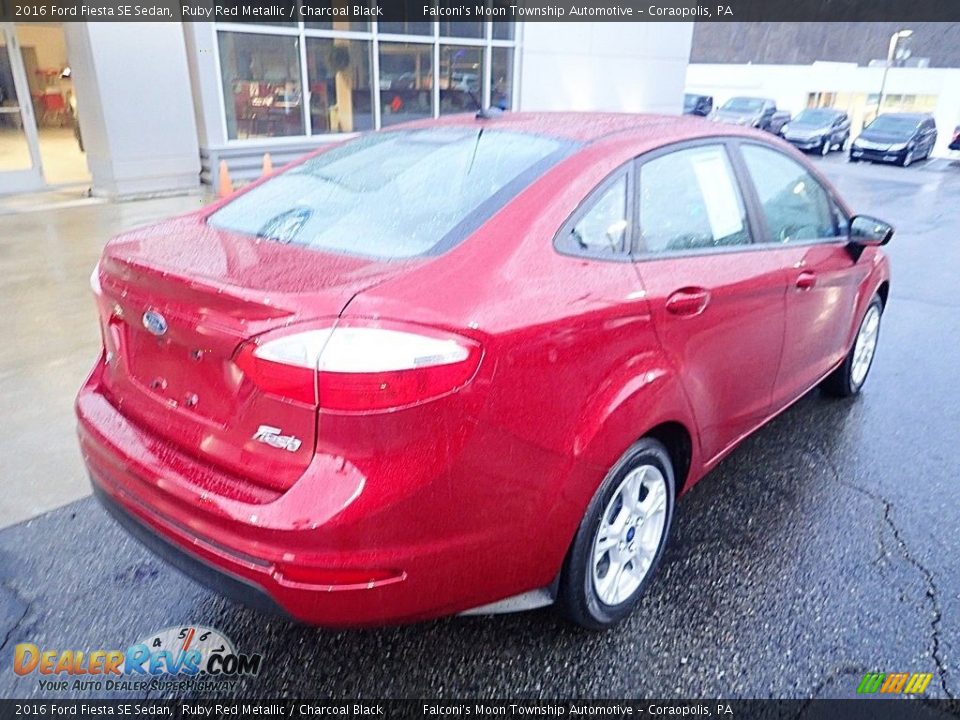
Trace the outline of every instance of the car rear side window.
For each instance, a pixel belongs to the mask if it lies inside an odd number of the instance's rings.
[[[600,190],[592,200],[592,205],[574,224],[570,231],[570,246],[594,255],[616,255],[624,253],[629,223],[627,200],[627,175],[624,173],[610,182],[606,187]]]
[[[207,219],[215,227],[323,251],[389,259],[407,258],[439,253],[460,241],[537,177],[571,150],[573,144],[545,136],[494,130],[481,126],[371,133],[327,151],[271,179],[225,205]]]
[[[639,172],[638,197],[641,253],[658,254],[721,248],[748,244],[752,241],[748,229],[745,206],[725,150],[722,146],[710,145],[675,151],[643,162]]]
[[[841,232],[829,193],[810,173],[794,160],[775,150],[757,145],[747,144],[742,146],[743,156],[749,173],[752,179],[765,217],[768,235],[764,242],[780,243],[801,242],[840,236]]]

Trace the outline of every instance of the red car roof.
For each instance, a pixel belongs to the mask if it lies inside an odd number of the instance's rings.
[[[604,112],[505,112],[501,115],[479,120],[472,114],[457,114],[434,119],[405,123],[403,127],[471,126],[476,127],[485,127],[565,138],[574,141],[588,143],[616,133],[635,131],[639,134],[655,134],[669,140],[703,135],[707,121],[699,117],[675,115],[641,114]],[[712,134],[738,134],[736,126],[722,125],[718,126],[711,123]]]

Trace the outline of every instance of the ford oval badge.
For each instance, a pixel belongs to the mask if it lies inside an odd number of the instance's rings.
[[[163,315],[155,311],[149,310],[142,315],[142,323],[148,332],[156,336],[162,336],[167,332],[168,326],[167,322]]]

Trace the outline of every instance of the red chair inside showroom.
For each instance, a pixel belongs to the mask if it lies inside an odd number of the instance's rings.
[[[66,103],[62,94],[58,93],[45,93],[41,98],[43,111],[42,120],[43,124],[56,124],[63,126],[66,116]]]

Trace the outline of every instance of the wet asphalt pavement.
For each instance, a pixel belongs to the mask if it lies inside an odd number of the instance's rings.
[[[899,230],[889,249],[893,265],[892,289],[875,364],[862,396],[852,401],[833,401],[814,391],[743,444],[679,503],[672,541],[654,584],[630,620],[614,631],[596,635],[567,626],[552,610],[486,618],[455,618],[400,628],[344,632],[308,628],[242,608],[187,580],[137,545],[89,498],[0,532],[0,697],[43,697],[35,676],[17,680],[11,670],[12,646],[25,640],[58,649],[122,648],[150,632],[181,623],[221,628],[242,652],[262,652],[266,664],[259,677],[237,683],[234,696],[366,698],[397,697],[851,697],[864,672],[931,672],[928,696],[960,696],[960,432],[960,300],[955,283],[960,276],[960,167],[937,161],[905,169],[848,164],[836,156],[818,161],[855,209],[891,220]],[[78,691],[49,697],[91,697]]]

